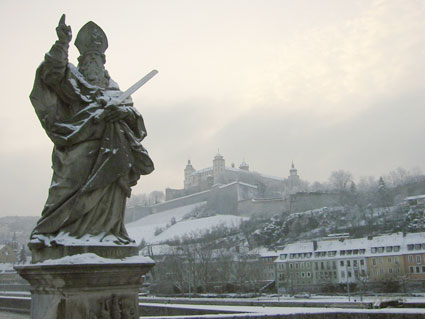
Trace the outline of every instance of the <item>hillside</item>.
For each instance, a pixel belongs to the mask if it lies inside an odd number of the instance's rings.
[[[247,220],[247,218],[230,215],[220,215],[208,216],[203,208],[206,203],[200,203],[185,206],[150,215],[133,222],[126,225],[127,230],[130,236],[139,244],[143,241],[149,244],[158,244],[175,240],[190,236],[198,236],[206,232],[219,228],[238,228],[242,222]]]

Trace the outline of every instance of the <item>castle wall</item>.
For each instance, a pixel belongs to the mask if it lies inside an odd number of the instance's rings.
[[[206,191],[205,191],[189,195],[171,200],[151,206],[151,212],[154,213],[162,212],[163,211],[193,204],[201,202],[206,201],[208,200],[210,191],[208,190]]]
[[[252,217],[254,216],[271,217],[277,214],[281,214],[281,213],[289,211],[289,201],[281,198],[275,199],[248,199],[239,201],[237,210],[239,215],[242,216]]]
[[[289,197],[289,209],[291,213],[296,212],[300,212],[319,208],[326,207],[332,207],[340,205],[340,193],[333,193],[311,192],[298,192],[300,193],[291,194]]]

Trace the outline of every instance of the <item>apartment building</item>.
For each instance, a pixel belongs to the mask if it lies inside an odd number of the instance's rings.
[[[282,291],[295,288],[303,290],[309,290],[320,289],[321,286],[354,283],[369,283],[403,279],[425,281],[425,233],[413,233],[407,234],[398,233],[394,234],[353,239],[341,238],[324,239],[317,241],[291,243],[279,251],[279,256],[276,260],[276,284],[278,291]]]

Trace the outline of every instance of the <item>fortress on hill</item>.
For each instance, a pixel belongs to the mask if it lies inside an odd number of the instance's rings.
[[[326,206],[331,207],[339,204],[339,193],[306,192],[307,183],[301,180],[293,162],[289,170],[288,178],[270,176],[250,170],[249,165],[244,161],[237,167],[233,163],[227,167],[224,157],[218,152],[213,158],[211,167],[196,170],[189,159],[184,170],[183,188],[179,189],[166,188],[166,201],[143,209],[143,214],[150,214],[194,204],[206,205],[208,209],[214,211],[218,214],[228,214],[244,216],[256,216],[270,217],[277,214],[309,210]]]
[[[226,166],[224,157],[218,152],[213,159],[211,167],[196,170],[189,159],[184,171],[184,189],[166,189],[166,200],[170,200],[189,195],[205,191],[212,189],[216,185],[225,185],[236,182],[246,184],[256,189],[256,196],[263,198],[274,198],[284,196],[285,194],[294,193],[302,190],[302,183],[298,175],[293,163],[288,178],[284,178],[269,176],[256,172],[250,171],[248,164],[244,160],[237,168],[233,162],[230,167]]]

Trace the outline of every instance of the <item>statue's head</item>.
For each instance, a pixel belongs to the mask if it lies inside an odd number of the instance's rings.
[[[108,43],[106,35],[98,25],[91,21],[90,21],[81,28],[75,41],[75,44],[80,53],[78,68],[89,83],[107,88],[109,81],[109,76],[104,66],[106,61],[105,55],[104,53],[108,47]]]

